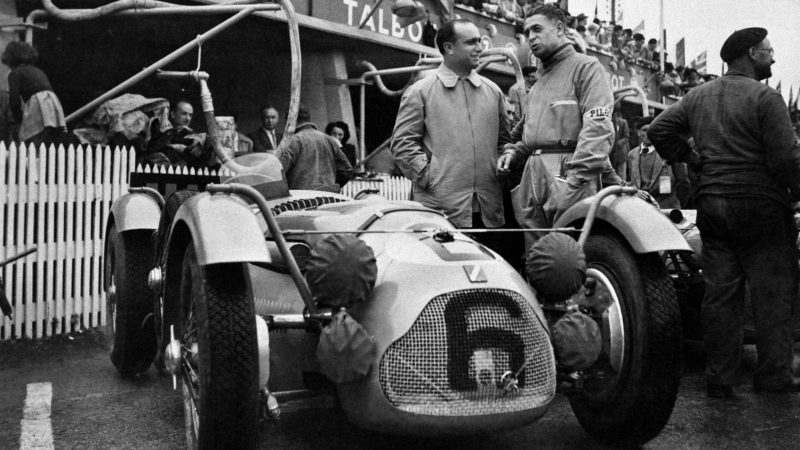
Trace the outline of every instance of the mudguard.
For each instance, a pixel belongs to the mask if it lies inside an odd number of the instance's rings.
[[[238,197],[222,194],[201,193],[190,198],[179,208],[173,220],[173,230],[182,229],[178,226],[181,222],[188,228],[195,247],[198,263],[201,265],[238,262],[258,262],[267,263],[271,262],[263,233],[255,212],[250,206]]]
[[[646,253],[670,250],[691,250],[687,242],[671,221],[663,214],[645,201],[629,195],[611,195],[602,201],[597,211],[596,219],[607,223],[621,233],[636,253]],[[574,205],[562,215],[554,225],[556,227],[563,227],[571,225],[579,225],[587,215],[592,199],[588,198]]]
[[[117,232],[122,232],[131,230],[158,229],[161,212],[161,208],[153,197],[144,193],[129,193],[121,197],[114,202],[111,208],[109,219],[109,223],[113,221],[116,226]]]

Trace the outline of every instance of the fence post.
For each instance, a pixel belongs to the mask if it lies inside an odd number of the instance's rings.
[[[70,144],[66,150],[66,157],[67,161],[66,168],[66,241],[65,287],[64,294],[65,306],[63,320],[63,327],[64,333],[69,333],[73,331],[72,321],[75,311],[75,288],[74,267],[75,261],[74,206],[76,197],[75,182],[75,148]],[[64,151],[63,147],[59,147],[59,152]]]
[[[8,151],[4,142],[0,142],[0,202],[3,202],[0,206],[0,230],[3,234],[0,238],[0,258],[5,259],[8,257],[7,250],[10,245],[10,241],[8,241],[8,236],[5,232],[6,217],[4,205],[8,205],[8,190],[6,180],[7,160],[9,157]],[[7,317],[3,316],[1,319],[3,326],[0,335],[0,340],[11,339],[11,320]],[[3,275],[3,280],[8,279],[5,274],[0,273]],[[0,272],[3,272],[1,268]]]

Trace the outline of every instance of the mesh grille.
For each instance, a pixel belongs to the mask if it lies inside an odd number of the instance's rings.
[[[524,297],[515,292],[498,289],[469,289],[441,295],[431,300],[406,335],[391,345],[384,354],[380,366],[380,382],[387,399],[399,409],[418,414],[449,416],[468,416],[520,411],[544,405],[552,399],[555,391],[555,366],[549,337]],[[518,377],[518,391],[505,392],[500,381],[506,371],[517,372],[524,366]]]

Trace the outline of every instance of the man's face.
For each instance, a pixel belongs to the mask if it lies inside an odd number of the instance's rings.
[[[774,53],[769,41],[766,37],[761,43],[749,49],[750,55],[753,61],[753,66],[757,80],[763,80],[772,76],[771,65],[775,62],[773,57]]]
[[[643,146],[650,146],[651,142],[649,140],[647,136],[647,131],[651,125],[647,124],[638,129],[638,136]]]
[[[189,104],[185,102],[179,102],[173,111],[170,111],[170,120],[173,126],[177,128],[188,127],[191,122],[193,115],[193,107]]]
[[[563,24],[557,21],[551,20],[544,15],[538,14],[525,19],[525,33],[532,52],[535,56],[541,59],[545,59],[549,56],[560,46],[567,41]]]
[[[637,49],[641,49],[642,48],[644,43],[644,39],[635,39],[634,42],[635,42],[635,46]]]
[[[483,50],[481,44],[481,37],[477,26],[471,23],[456,23],[454,30],[455,37],[453,42],[444,43],[445,54],[444,56],[448,63],[448,66],[459,69],[470,70],[478,67],[480,56]]]
[[[657,43],[648,43],[648,49],[651,51],[655,51],[657,47]]]
[[[527,84],[529,87],[533,85],[538,80],[536,72],[532,72],[525,76],[525,80]]]
[[[275,129],[278,123],[278,112],[273,108],[266,108],[262,113],[262,127],[266,129],[271,131]]]

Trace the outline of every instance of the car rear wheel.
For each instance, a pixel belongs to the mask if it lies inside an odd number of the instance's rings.
[[[613,301],[611,306],[597,318],[603,335],[603,356],[589,369],[584,372],[584,390],[570,398],[571,407],[584,429],[598,441],[615,445],[638,446],[657,436],[669,419],[676,400],[680,381],[682,340],[680,311],[673,287],[660,258],[655,254],[636,255],[624,241],[616,235],[600,234],[590,236],[584,248],[588,265],[587,276],[596,280],[596,295],[608,295]]]
[[[199,266],[194,248],[190,243],[184,255],[181,279],[181,319],[174,332],[181,342],[181,364],[179,370],[182,386],[188,448],[254,448],[257,437],[258,388],[258,355],[255,316],[249,277],[244,264],[220,264]]]
[[[152,230],[135,230],[118,233],[115,224],[108,231],[104,260],[104,286],[106,293],[106,336],[112,362],[122,376],[132,376],[145,372],[149,367],[156,353],[156,336],[152,313],[152,295],[147,286],[148,273],[153,264],[153,252],[150,240]]]

